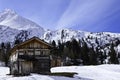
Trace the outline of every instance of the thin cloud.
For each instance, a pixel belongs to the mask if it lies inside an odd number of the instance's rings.
[[[114,9],[116,5],[117,2],[114,0],[103,0],[105,1],[101,0],[83,0],[85,1],[81,0],[72,0],[71,3],[68,8],[61,17],[62,18],[58,21],[57,28],[61,28],[61,26],[64,27],[64,26],[68,27],[72,27],[69,25],[75,25],[79,24],[80,25],[79,28],[80,29],[84,30],[92,28],[91,27],[91,26],[95,26],[96,22],[98,24],[102,22],[102,20],[106,18],[108,16],[112,14],[117,10],[119,9]],[[98,29],[100,28],[95,28]]]

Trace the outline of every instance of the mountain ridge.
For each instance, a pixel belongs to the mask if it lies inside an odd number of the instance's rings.
[[[27,37],[30,38],[34,36],[36,36],[42,39],[43,39],[48,42],[52,42],[54,39],[57,43],[59,40],[64,42],[69,41],[74,38],[78,40],[84,39],[86,41],[90,43],[90,44],[87,45],[94,44],[92,45],[96,45],[95,43],[96,37],[101,44],[102,45],[112,42],[112,40],[116,39],[116,37],[119,41],[120,37],[120,33],[103,32],[95,32],[97,33],[83,31],[79,30],[75,30],[64,28],[66,29],[52,30],[54,31],[49,30],[45,30],[41,27],[35,23],[29,20],[18,15],[15,11],[8,9],[7,9],[5,10],[4,11],[0,13],[0,34],[1,40],[0,38],[0,43],[3,42],[13,42],[15,41],[15,37],[18,36],[19,38],[18,34],[21,34],[23,32],[23,34],[27,34]],[[14,18],[16,19],[10,18],[13,17],[16,16],[18,16]],[[13,26],[9,25],[11,24],[15,25]],[[4,24],[2,23],[6,22],[6,24]],[[20,27],[17,25],[21,25]],[[20,20],[18,19],[21,18]],[[34,26],[31,25],[36,25]],[[24,23],[24,27],[23,25]],[[20,37],[22,37],[21,35]],[[28,28],[25,28],[26,27]]]
[[[66,48],[65,44],[69,41],[71,44],[72,42],[72,40],[76,39],[76,41],[80,43],[79,46],[79,47],[83,47],[83,44],[86,43],[89,50],[93,50],[95,52],[99,55],[102,54],[108,57],[104,58],[103,64],[104,63],[108,63],[109,57],[110,59],[111,46],[113,43],[113,51],[114,49],[118,57],[119,54],[120,56],[120,37],[120,33],[102,32],[90,32],[78,30],[74,30],[66,28],[62,29],[54,30],[45,30],[41,27],[35,23],[18,15],[13,11],[9,10],[5,10],[7,11],[2,13],[0,13],[0,42],[2,45],[2,42],[6,43],[10,42],[12,44],[12,48],[14,46],[16,41],[18,40],[22,42],[35,36],[42,39],[47,42],[51,44],[54,40],[57,46],[59,45],[59,41],[62,44],[64,44],[64,49]],[[14,17],[15,15],[15,19],[12,18],[12,16]],[[13,26],[9,25],[11,24],[15,25]],[[88,53],[90,53],[92,52],[88,51]],[[5,13],[7,14],[5,15],[4,13]],[[36,26],[31,26],[34,25]],[[2,15],[2,19],[1,17]],[[20,21],[19,19],[20,17]],[[120,57],[119,55],[119,59]],[[17,16],[19,17],[16,17]],[[4,23],[5,22],[7,23]],[[21,26],[18,26],[19,25]],[[28,28],[25,28],[26,27]],[[70,50],[69,51],[70,53]]]
[[[32,36],[36,36],[41,37],[44,33],[44,29],[40,26],[34,22],[23,17],[18,15],[14,10],[8,9],[6,9],[1,12],[0,13],[0,38],[1,36],[0,40],[0,44],[2,42],[14,42],[15,38],[16,35],[17,37],[17,34],[21,33],[22,30],[24,30],[28,32],[29,36],[29,38]]]
[[[34,22],[23,17],[18,15],[16,12],[10,9],[4,9],[6,10],[2,10],[4,11],[0,13],[0,25],[8,26],[15,29],[22,30],[26,30],[30,28],[34,28],[32,29],[37,28],[42,28],[40,29],[45,30],[43,28]]]

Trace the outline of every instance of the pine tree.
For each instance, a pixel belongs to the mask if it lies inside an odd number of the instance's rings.
[[[90,54],[89,58],[90,60],[90,64],[93,65],[97,65],[98,63],[97,59],[97,55],[94,50],[93,45],[91,49],[90,47],[89,55]]]
[[[2,49],[1,52],[2,61],[5,62],[5,66],[8,66],[9,59],[11,46],[9,42],[7,43],[2,43],[1,46]]]
[[[112,64],[119,64],[118,57],[118,56],[114,49],[114,44],[112,43],[110,47],[109,57],[110,56],[109,62]]]
[[[89,54],[89,49],[86,42],[84,40],[83,45],[81,49],[81,57],[83,61],[84,66],[85,65],[89,65],[90,64],[89,60],[89,56],[88,52]]]
[[[72,56],[72,43],[69,41],[68,40],[65,44],[66,48],[65,46],[66,49],[64,49],[65,54],[69,57],[72,58],[73,54]]]
[[[63,57],[64,53],[63,55],[64,46],[64,43],[61,43],[59,40],[58,42],[58,53],[59,51],[58,56],[59,56]]]
[[[81,63],[78,61],[80,58],[80,48],[79,44],[76,39],[73,39],[72,42],[72,50],[71,48],[73,56],[71,56],[75,65],[77,65]]]
[[[96,42],[98,46],[99,44],[99,42],[96,36],[95,40],[95,44]]]
[[[61,38],[63,44],[63,38],[65,37],[64,34],[64,30],[62,30],[61,33]]]
[[[4,61],[5,48],[5,46],[3,42],[2,42],[0,46],[1,47],[0,56],[0,60],[3,61]]]
[[[56,43],[53,39],[52,44],[53,45],[51,46],[56,47]]]
[[[103,64],[104,58],[103,52],[101,51],[99,51],[98,55],[100,63],[101,64]]]
[[[72,51],[74,55],[73,56],[74,60],[76,58],[79,58],[79,51],[80,51],[78,42],[74,39],[72,41]]]
[[[58,56],[58,50],[56,46],[56,43],[53,39],[52,43],[53,49],[52,47],[51,53],[52,55],[57,56]]]
[[[10,52],[11,46],[9,42],[7,43],[6,44],[6,51],[4,55],[5,61],[5,66],[9,66],[8,65],[10,54]]]

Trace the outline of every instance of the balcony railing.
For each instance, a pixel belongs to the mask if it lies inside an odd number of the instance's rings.
[[[41,60],[46,59],[47,60],[51,58],[49,56],[39,55],[18,55],[18,59],[31,60]]]

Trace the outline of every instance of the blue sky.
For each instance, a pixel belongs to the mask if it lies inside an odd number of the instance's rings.
[[[37,23],[44,28],[53,30],[62,28],[67,27],[65,28],[70,28],[78,30],[78,29],[80,30],[96,32],[106,31],[113,32],[120,32],[120,0],[0,0],[0,11],[1,11],[6,8],[8,8],[14,10],[20,15],[25,17]]]

